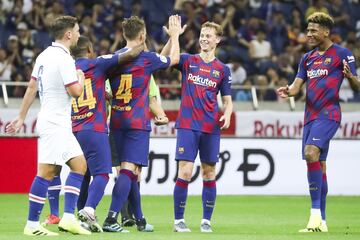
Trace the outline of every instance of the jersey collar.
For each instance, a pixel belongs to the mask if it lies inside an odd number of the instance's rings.
[[[56,47],[61,49],[66,52],[66,53],[70,55],[70,51],[62,44],[57,42],[52,42],[52,47]]]

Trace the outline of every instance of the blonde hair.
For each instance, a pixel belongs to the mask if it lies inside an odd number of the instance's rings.
[[[223,35],[223,28],[221,27],[222,26],[214,22],[210,22],[209,21],[205,22],[204,24],[202,24],[201,28],[212,28],[214,29],[217,36],[220,37]]]
[[[325,13],[321,12],[316,12],[312,14],[307,18],[307,23],[315,23],[320,25],[320,26],[328,28],[330,30],[332,29],[334,25],[334,21],[332,17],[329,15]]]

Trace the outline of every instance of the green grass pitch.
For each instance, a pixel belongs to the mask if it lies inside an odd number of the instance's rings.
[[[110,233],[94,234],[90,236],[78,236],[60,232],[60,237],[55,237],[51,239],[99,239],[106,240],[110,239],[139,240],[167,240],[171,239],[186,240],[245,240],[300,239],[332,239],[336,240],[349,239],[360,239],[360,197],[328,197],[328,220],[329,233],[311,233],[301,234],[296,231],[306,226],[309,214],[309,197],[265,196],[218,196],[212,222],[214,233],[200,233],[199,227],[202,211],[201,196],[189,196],[185,215],[187,223],[192,230],[192,233],[176,233],[172,232],[173,215],[172,196],[144,196],[142,200],[143,210],[149,223],[155,226],[155,233],[138,233],[135,228],[128,228],[131,232],[127,234]],[[27,195],[0,195],[0,240],[34,239],[39,237],[27,237],[22,234],[27,215],[28,205]],[[99,205],[97,212],[100,223],[102,224],[110,202],[110,197],[106,196]],[[40,220],[43,220],[50,210],[47,203]],[[49,229],[56,231],[56,227],[52,225]]]

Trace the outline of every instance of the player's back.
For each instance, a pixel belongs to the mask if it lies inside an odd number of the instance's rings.
[[[151,130],[150,124],[149,103],[149,83],[152,72],[153,72],[159,69],[167,68],[170,63],[170,59],[152,52],[143,52],[135,59],[129,63],[118,67],[112,71],[109,77],[113,96],[110,126],[111,128],[120,129],[141,129],[149,131]],[[118,52],[123,52],[127,50],[125,47]]]
[[[71,114],[71,98],[67,92],[66,87],[74,83],[77,83],[77,76],[74,61],[69,52],[65,47],[53,43],[53,45],[44,50],[37,58],[35,64],[32,74],[32,78],[37,79],[39,95],[40,97],[41,107],[38,119],[54,123],[62,126],[71,127],[70,112]]]
[[[92,130],[100,132],[108,132],[106,112],[105,83],[108,69],[118,64],[118,55],[105,55],[94,59],[84,58],[78,58],[76,61],[76,67],[84,72],[85,77],[83,94],[78,98],[72,100],[72,121],[73,131],[75,132],[83,130]]]

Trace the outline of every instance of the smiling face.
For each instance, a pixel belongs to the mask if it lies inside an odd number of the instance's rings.
[[[320,25],[321,24],[309,22],[308,24],[307,31],[307,38],[308,44],[312,47],[316,47],[322,44],[329,36],[330,32],[327,28]]]
[[[203,27],[201,30],[199,39],[199,43],[202,51],[206,52],[213,51],[216,47],[217,45],[220,41],[220,37],[216,35],[216,32],[214,28],[207,27]]]

